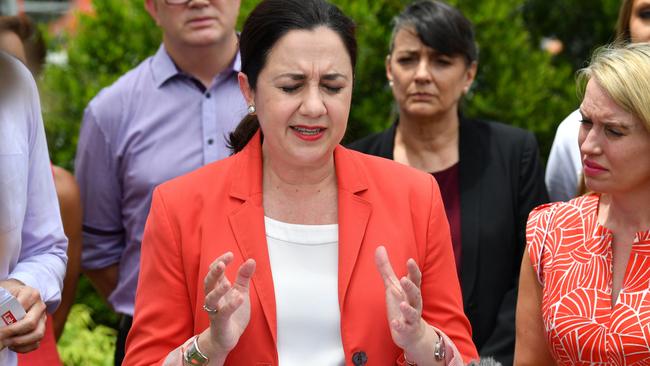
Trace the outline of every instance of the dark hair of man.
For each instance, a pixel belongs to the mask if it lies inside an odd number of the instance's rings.
[[[243,73],[247,75],[250,87],[255,90],[259,74],[265,66],[268,56],[277,42],[290,31],[297,30],[313,30],[320,26],[326,27],[338,34],[342,41],[350,58],[353,71],[356,63],[357,47],[355,35],[355,24],[339,8],[323,0],[264,0],[254,9],[245,22],[240,38],[241,68]],[[241,151],[259,129],[259,122],[256,115],[248,114],[230,135],[229,144],[234,153]]]
[[[442,54],[449,56],[463,55],[468,65],[478,60],[478,49],[474,37],[474,32],[472,24],[459,10],[441,1],[424,0],[415,2],[406,7],[402,12],[393,19],[393,29],[388,53],[392,53],[396,34],[404,28],[412,28],[423,44]]]
[[[0,16],[0,33],[7,32],[11,32],[17,35],[23,43],[27,59],[28,67],[35,75],[39,75],[45,62],[47,52],[45,42],[41,33],[32,20],[25,15],[19,15],[17,16]]]

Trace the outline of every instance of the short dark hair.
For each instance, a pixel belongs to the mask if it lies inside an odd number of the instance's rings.
[[[427,46],[443,54],[450,56],[461,55],[465,57],[467,65],[478,60],[478,50],[474,36],[473,25],[458,9],[444,2],[437,0],[421,0],[413,3],[408,6],[398,15],[393,20],[393,29],[390,43],[389,52],[392,53],[396,34],[403,28],[412,28],[421,41]]]
[[[27,15],[7,16],[0,16],[0,33],[9,32],[16,34],[20,38],[26,53],[28,67],[34,75],[39,75],[45,63],[46,55],[46,45],[41,32],[31,19]]]
[[[342,41],[350,58],[353,71],[356,64],[357,52],[357,47],[354,22],[344,14],[338,7],[323,0],[264,0],[253,10],[245,22],[240,38],[241,70],[247,77],[251,88],[255,90],[259,74],[266,64],[267,58],[273,47],[284,35],[293,30],[312,30],[320,26],[326,27],[338,34]],[[229,144],[235,153],[241,150],[250,140],[260,127],[256,115],[247,115],[230,135]]]

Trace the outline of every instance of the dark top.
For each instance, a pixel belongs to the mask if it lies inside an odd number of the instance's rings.
[[[460,279],[461,257],[462,253],[461,246],[461,227],[460,204],[459,179],[459,164],[457,163],[444,170],[432,173],[439,186],[444,205],[447,218],[449,222],[455,261],[457,269],[457,273]]]
[[[459,160],[460,216],[462,256],[461,260],[460,277],[465,312],[471,323],[473,331],[473,340],[481,356],[491,356],[504,365],[511,365],[513,361],[515,334],[515,314],[519,271],[525,246],[525,225],[529,213],[534,207],[549,201],[544,182],[544,170],[539,158],[538,146],[533,134],[522,129],[498,123],[469,119],[461,117],[459,131]],[[350,147],[359,151],[391,159],[393,155],[396,123],[388,129],[353,143]]]

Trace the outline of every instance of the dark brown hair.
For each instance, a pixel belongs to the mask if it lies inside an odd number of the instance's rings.
[[[45,62],[46,52],[46,45],[41,33],[29,17],[22,15],[16,16],[0,16],[0,33],[5,32],[11,32],[17,35],[23,43],[27,59],[27,66],[34,75],[39,75]]]
[[[421,0],[411,4],[393,19],[393,27],[389,49],[389,53],[393,52],[395,36],[402,28],[412,28],[422,43],[442,54],[449,56],[462,55],[468,65],[478,60],[478,48],[475,41],[473,25],[458,9],[442,1],[434,0]]]
[[[339,8],[323,0],[264,0],[254,9],[245,22],[240,38],[241,68],[243,73],[247,76],[250,87],[255,90],[258,77],[266,62],[268,56],[274,46],[284,35],[293,30],[312,30],[320,26],[325,26],[339,35],[351,60],[353,70],[356,64],[357,48],[355,33],[355,24]],[[251,139],[259,128],[259,122],[256,115],[248,114],[240,123],[235,130],[229,135],[229,145],[235,153],[241,151]]]

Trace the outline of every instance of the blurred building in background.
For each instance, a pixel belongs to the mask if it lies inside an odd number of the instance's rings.
[[[75,26],[72,14],[73,15],[76,11],[91,12],[91,0],[0,0],[0,14],[5,15],[9,15],[26,14],[38,23],[48,23],[51,31],[57,33],[62,30],[69,30]]]

